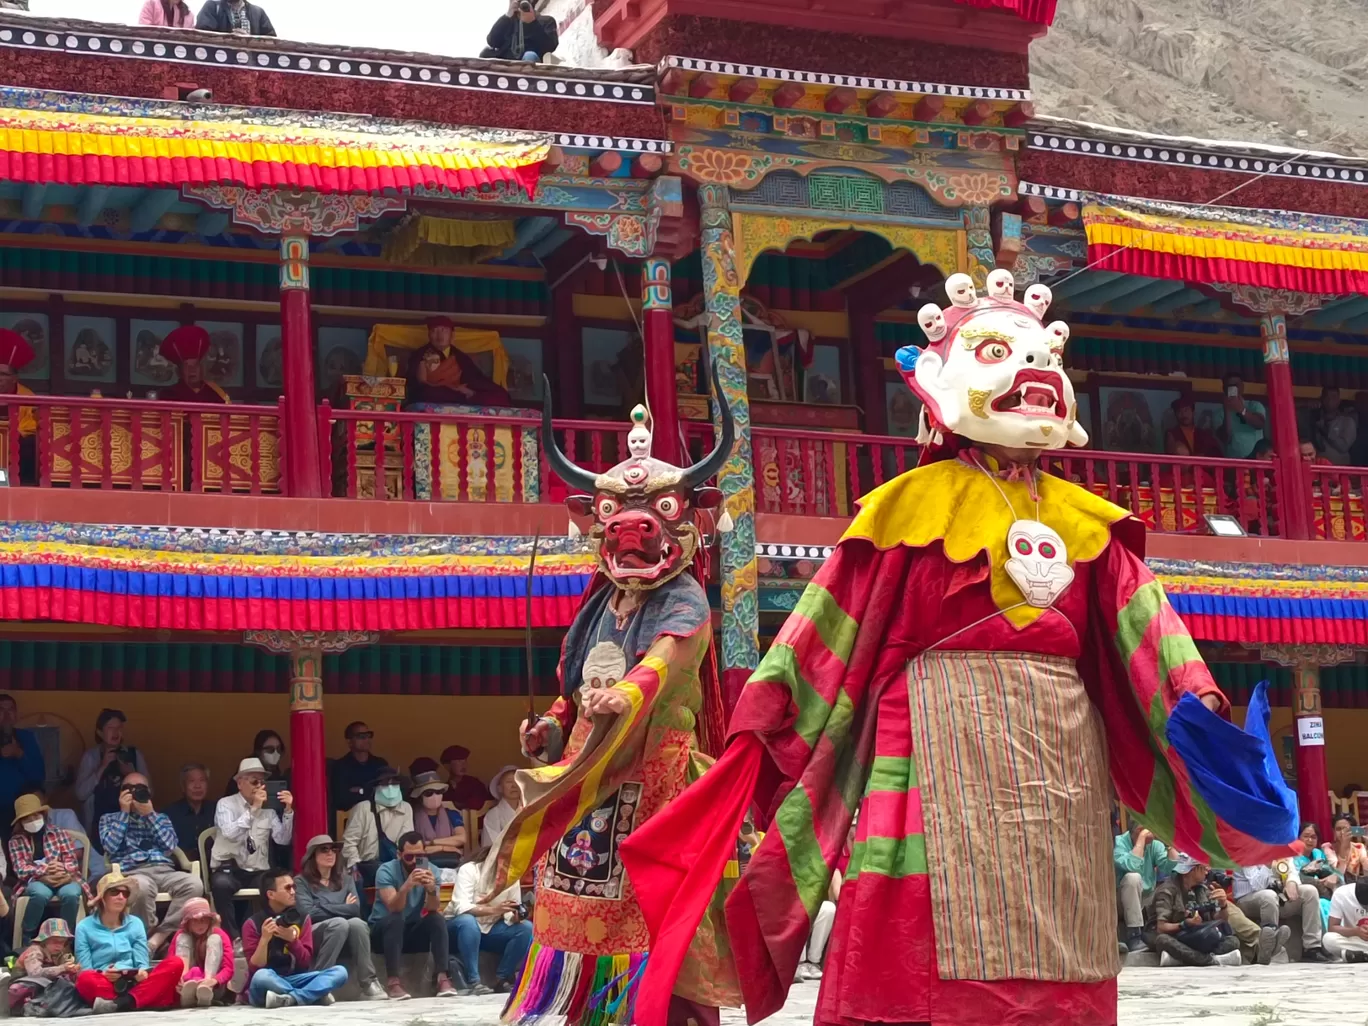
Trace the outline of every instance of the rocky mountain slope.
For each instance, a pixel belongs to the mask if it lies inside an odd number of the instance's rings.
[[[1031,47],[1032,76],[1037,112],[1167,134],[1250,141],[1368,156],[1368,0],[1060,0],[1057,18],[1048,36]]]

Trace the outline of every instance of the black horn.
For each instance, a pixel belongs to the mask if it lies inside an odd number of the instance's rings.
[[[554,437],[551,385],[547,376],[543,374],[544,390],[543,421],[542,426],[543,455],[554,472],[565,481],[571,490],[592,495],[595,491],[596,475],[588,472],[574,464],[559,448]]]
[[[709,375],[717,403],[721,425],[720,436],[712,452],[701,461],[683,472],[681,487],[685,490],[692,490],[702,485],[717,474],[725,463],[732,451],[735,437],[734,417],[726,400],[714,365],[705,360],[704,366],[709,368]]]

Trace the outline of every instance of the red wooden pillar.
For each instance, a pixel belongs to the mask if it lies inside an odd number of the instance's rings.
[[[1277,312],[1262,314],[1260,323],[1263,340],[1268,394],[1268,413],[1279,470],[1279,486],[1278,505],[1279,533],[1284,537],[1303,540],[1310,538],[1311,512],[1310,482],[1307,468],[1301,458],[1295,406],[1290,368],[1285,314]]]
[[[329,807],[322,695],[323,652],[320,646],[304,644],[290,649],[290,738],[292,777],[291,782],[295,813],[293,840],[296,868],[302,863],[307,842],[314,836],[333,832],[327,820]]]
[[[1293,667],[1294,685],[1293,704],[1296,742],[1295,755],[1298,800],[1301,821],[1316,823],[1321,839],[1330,837],[1331,817],[1324,725],[1319,684],[1319,665],[1310,659],[1299,659]]]
[[[314,366],[309,281],[309,242],[306,236],[286,235],[281,240],[280,285],[282,365],[284,388],[284,417],[280,428],[286,462],[287,492],[290,496],[316,498],[324,495],[316,432]]]
[[[643,262],[643,312],[644,374],[646,397],[653,421],[652,457],[677,466],[684,461],[675,370],[673,319],[669,260],[652,256]]]
[[[853,354],[857,369],[856,376],[857,400],[864,412],[864,427],[867,434],[887,435],[887,414],[884,365],[875,325],[876,309],[851,309],[850,314],[850,328]]]

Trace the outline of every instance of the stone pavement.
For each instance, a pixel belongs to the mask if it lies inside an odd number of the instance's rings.
[[[1234,969],[1126,969],[1120,980],[1120,1026],[1193,1026],[1196,1019],[1206,1026],[1301,1026],[1312,1023],[1360,1026],[1367,1014],[1360,999],[1368,985],[1368,966],[1294,964]],[[98,1021],[113,1026],[130,1026],[137,1021],[152,1026],[497,1026],[502,1000],[501,996],[447,1000],[417,999],[407,1002],[340,1002],[328,1008],[295,1008],[266,1011],[240,1007],[158,1013],[107,1016]],[[767,1022],[774,1026],[809,1026],[818,983],[796,984],[785,1009]],[[741,1012],[723,1012],[722,1026],[745,1026]]]

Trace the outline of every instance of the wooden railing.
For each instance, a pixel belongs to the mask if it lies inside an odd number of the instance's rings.
[[[6,396],[0,424],[0,456],[11,484],[55,487],[206,492],[229,491],[256,494],[285,493],[278,408],[270,406],[225,406],[146,400],[44,396]]]
[[[1311,481],[1311,536],[1318,539],[1368,542],[1368,533],[1365,529],[1365,488],[1368,484],[1368,468],[1346,467],[1326,465],[1312,465],[1309,470]]]

